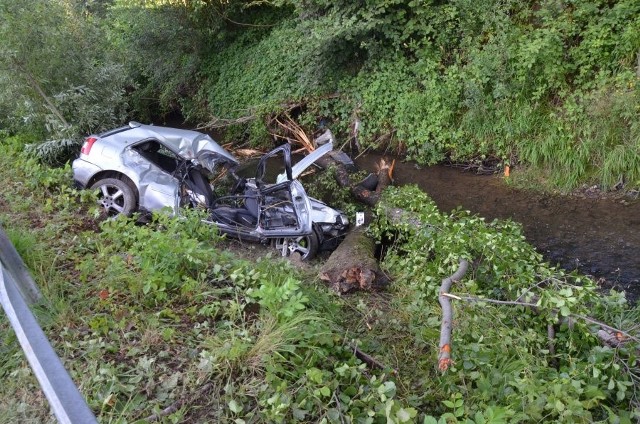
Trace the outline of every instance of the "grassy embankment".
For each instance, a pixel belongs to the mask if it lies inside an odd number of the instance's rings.
[[[36,308],[42,326],[101,422],[135,422],[173,405],[180,406],[162,419],[167,422],[435,422],[434,415],[450,422],[584,422],[621,418],[628,421],[637,409],[638,370],[633,346],[619,349],[604,347],[578,315],[589,315],[628,330],[637,322],[638,310],[629,308],[620,294],[600,297],[589,279],[550,268],[523,239],[519,227],[511,223],[487,222],[460,212],[443,216],[426,196],[413,188],[389,191],[386,202],[411,211],[426,225],[418,228],[379,221],[372,231],[395,238],[383,264],[395,281],[388,293],[337,297],[316,282],[313,267],[301,270],[274,258],[248,261],[228,252],[228,245],[194,215],[179,221],[160,215],[151,225],[139,226],[128,220],[97,222],[91,194],[70,189],[69,169],[48,169],[19,154],[20,138],[0,141],[0,220],[33,273],[47,300]],[[44,422],[53,420],[7,321],[0,317],[0,378],[0,422]],[[484,303],[457,303],[453,343],[453,366],[443,373],[436,369],[440,313],[437,296],[440,280],[451,273],[461,257],[472,261],[470,273],[453,289],[458,295],[506,300],[540,301],[537,313],[525,308]],[[383,370],[371,369],[356,359],[349,345],[355,342],[390,368]],[[555,325],[554,351],[550,351],[547,324]],[[573,327],[560,322],[561,317],[576,317]]]

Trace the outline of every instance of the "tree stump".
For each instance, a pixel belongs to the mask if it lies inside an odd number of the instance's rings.
[[[364,227],[357,227],[348,234],[322,267],[319,275],[320,279],[328,282],[337,293],[342,294],[357,290],[378,290],[387,286],[389,282],[388,278],[382,271],[375,256],[376,242],[367,236]],[[353,163],[345,159],[346,155],[336,156],[328,155],[318,162],[323,167],[335,166],[335,177],[339,185],[349,188],[352,195],[359,201],[372,207],[378,203],[382,191],[392,183],[392,175],[394,162],[380,161],[377,175],[371,175],[364,180],[354,184],[351,180],[351,175],[354,170]]]

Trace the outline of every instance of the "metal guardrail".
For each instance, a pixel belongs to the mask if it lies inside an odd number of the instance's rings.
[[[28,304],[33,304],[41,300],[42,296],[36,284],[19,254],[0,225],[0,265],[4,265],[8,271],[12,274],[17,281],[17,287]]]
[[[58,421],[64,424],[88,424],[97,423],[95,416],[88,406],[39,325],[35,317],[29,308],[28,303],[33,303],[41,298],[40,293],[19,255],[0,226],[0,302],[15,332],[27,359]]]

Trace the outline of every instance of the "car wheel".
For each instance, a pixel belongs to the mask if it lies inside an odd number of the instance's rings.
[[[318,237],[314,231],[312,234],[305,236],[286,238],[277,238],[274,242],[275,248],[281,253],[284,258],[296,253],[300,255],[301,260],[306,261],[315,257],[318,251],[319,243]]]
[[[98,203],[104,210],[107,216],[112,217],[120,215],[130,216],[136,210],[136,196],[134,191],[129,184],[124,181],[114,178],[107,178],[98,181],[91,186],[91,189],[99,189],[98,198]]]

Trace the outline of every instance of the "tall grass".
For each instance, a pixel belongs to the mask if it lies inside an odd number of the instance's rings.
[[[547,189],[558,188],[564,191],[570,191],[584,184],[598,184],[603,191],[622,189],[631,190],[640,188],[640,91],[631,83],[621,86],[617,83],[606,85],[589,93],[577,94],[567,99],[562,105],[547,111],[541,109],[537,111],[538,117],[536,125],[516,143],[520,161],[547,182]]]

